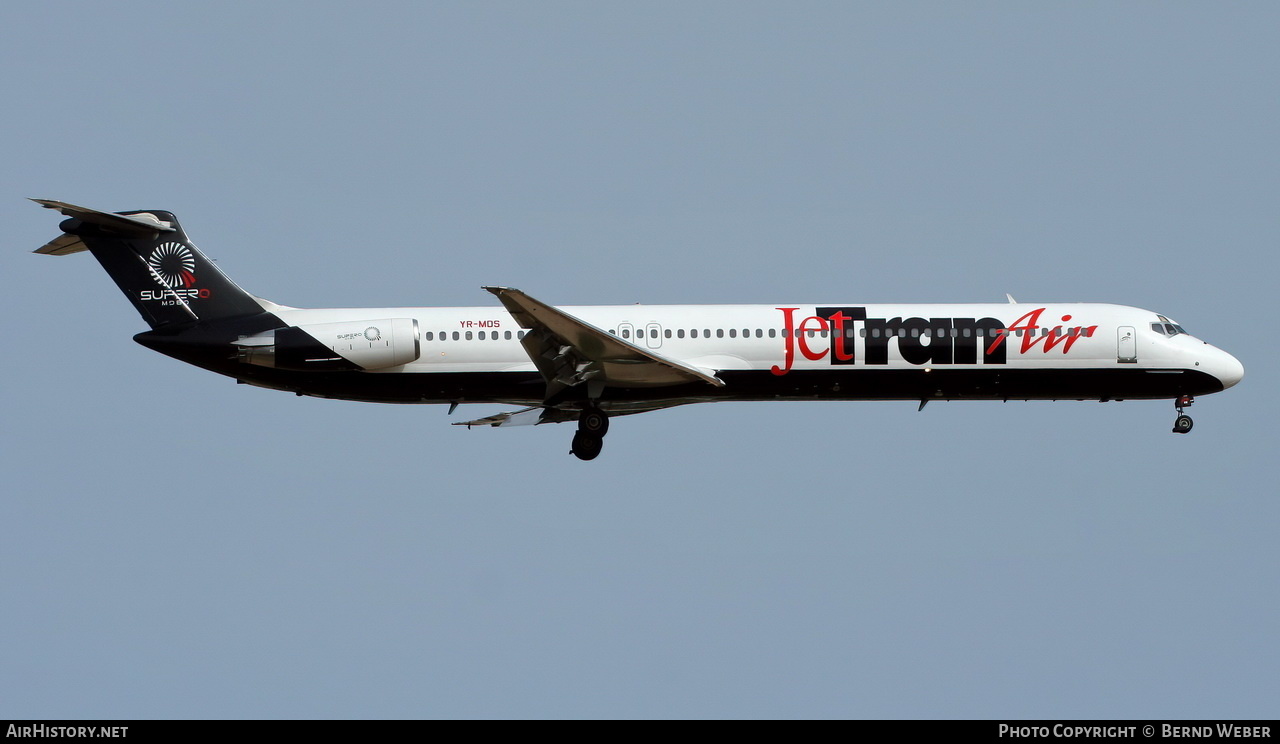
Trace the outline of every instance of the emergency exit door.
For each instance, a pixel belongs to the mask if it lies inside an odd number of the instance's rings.
[[[1126,326],[1118,327],[1118,362],[1123,363],[1137,363],[1137,344],[1135,331],[1134,327]]]

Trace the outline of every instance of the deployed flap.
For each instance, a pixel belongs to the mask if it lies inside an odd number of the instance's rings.
[[[472,427],[477,426],[501,427],[577,421],[581,412],[571,404],[563,408],[545,407],[535,406],[515,411],[499,413],[473,420],[453,423],[453,425]],[[700,401],[694,398],[674,399],[651,401],[605,403],[604,406],[611,417],[643,413]]]
[[[471,427],[476,426],[487,426],[494,427],[532,425],[576,420],[578,416],[577,412],[563,411],[552,408],[544,408],[539,406],[527,408],[517,411],[498,413],[478,419],[462,422],[454,422],[454,425]]]
[[[56,210],[67,216],[129,236],[144,237],[150,238],[161,232],[173,232],[174,228],[168,223],[146,213],[142,213],[130,216],[104,212],[53,200],[30,199],[44,207]],[[48,250],[54,243],[50,243],[35,252],[62,256],[75,250],[59,252]]]
[[[725,384],[710,370],[705,370],[672,360],[613,335],[567,313],[538,301],[516,289],[501,287],[484,287],[501,301],[517,322],[528,331],[521,343],[548,383],[548,399],[566,388],[586,382],[618,387],[659,387],[701,382],[720,387]]]

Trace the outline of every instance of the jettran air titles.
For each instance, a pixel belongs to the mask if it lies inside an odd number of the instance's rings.
[[[1006,327],[1004,321],[991,317],[874,318],[867,315],[866,307],[816,307],[813,315],[796,320],[797,307],[778,307],[783,316],[784,364],[770,367],[773,375],[784,376],[793,369],[797,352],[808,361],[826,360],[831,365],[857,364],[853,340],[857,336],[864,338],[863,365],[885,365],[889,364],[889,342],[895,339],[898,352],[907,363],[918,365],[979,364],[1005,364],[1007,360],[1007,338],[1013,334],[1021,340],[1016,353],[1027,354],[1039,348],[1043,354],[1057,349],[1066,355],[1081,337],[1091,337],[1099,326],[1041,326],[1044,306],[1028,312]],[[1063,315],[1060,322],[1069,323],[1073,316]],[[822,339],[815,349],[814,339]]]

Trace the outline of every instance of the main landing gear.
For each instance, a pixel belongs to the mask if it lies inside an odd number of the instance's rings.
[[[572,440],[571,454],[585,461],[595,459],[600,453],[603,446],[603,438],[607,431],[609,424],[607,415],[602,411],[594,406],[584,408],[579,418],[578,429]]]
[[[1175,407],[1178,413],[1173,429],[1173,433],[1185,434],[1190,432],[1193,426],[1193,422],[1192,418],[1183,412],[1184,407],[1190,407],[1194,402],[1194,397],[1190,395],[1182,395],[1175,400]]]

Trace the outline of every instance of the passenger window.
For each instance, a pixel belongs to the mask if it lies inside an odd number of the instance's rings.
[[[629,339],[630,337],[630,331],[627,329],[623,329],[622,333],[622,337],[625,339]]]
[[[512,336],[511,330],[510,332],[509,330],[504,332],[504,338],[507,340],[511,340]]]
[[[724,329],[717,329],[716,332],[716,337],[719,338],[723,338],[724,336]]]
[[[672,332],[670,329],[666,329],[665,328],[664,333],[665,338],[669,339],[672,338]]]
[[[468,340],[473,340],[473,332],[469,331],[468,331],[466,332],[465,333],[465,339]]]
[[[428,331],[424,333],[424,336],[425,340],[429,341],[433,340],[433,332]]]
[[[676,333],[677,337],[678,338],[682,339],[685,337],[685,333],[684,329],[678,329]]]
[[[484,331],[479,331],[478,334],[478,339],[481,340],[486,340],[486,332]]]
[[[690,338],[698,338],[698,330],[696,329],[691,329],[690,332]]]
[[[526,335],[526,331],[521,330],[517,332],[517,338],[519,339],[523,339]]]
[[[762,329],[757,329],[755,330],[756,338],[763,338],[763,333]]]
[[[458,331],[454,331],[452,335],[452,339],[456,341],[460,339],[460,334]]]
[[[777,337],[776,336],[776,329],[772,328],[768,329],[768,337],[772,339]]]

